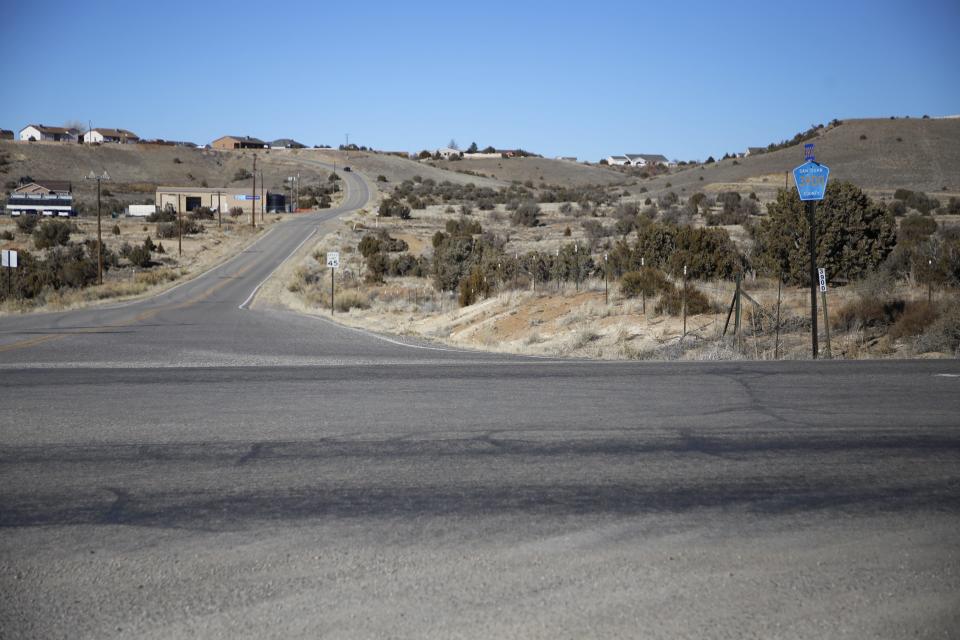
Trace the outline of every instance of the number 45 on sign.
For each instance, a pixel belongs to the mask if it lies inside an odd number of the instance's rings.
[[[340,264],[340,257],[339,252],[331,251],[327,253],[326,262],[327,268],[339,268]]]

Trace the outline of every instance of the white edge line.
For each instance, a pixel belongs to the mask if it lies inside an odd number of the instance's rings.
[[[243,311],[252,300],[259,290],[274,274],[283,265],[317,232],[318,227],[314,227],[312,231],[273,269],[267,277],[256,286],[245,300],[237,307]]]
[[[349,330],[360,334],[396,345],[411,348],[417,349],[461,353],[475,355],[514,355],[512,354],[501,354],[494,352],[488,352],[422,345],[413,344],[402,342],[368,330],[338,323],[333,320],[320,315],[310,314],[302,314],[307,317],[315,320],[319,320],[338,328]]]

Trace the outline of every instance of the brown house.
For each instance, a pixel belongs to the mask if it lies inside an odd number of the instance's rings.
[[[235,149],[261,149],[270,147],[267,143],[262,140],[248,136],[224,136],[213,141],[210,145],[216,149],[228,150]]]

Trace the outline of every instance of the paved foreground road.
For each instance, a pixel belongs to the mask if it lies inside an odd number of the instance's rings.
[[[230,264],[165,296],[115,309],[0,321],[0,638],[340,638],[611,638],[956,637],[960,624],[960,376],[960,363],[944,362],[656,363],[553,362],[429,348],[377,337],[278,310],[247,309],[243,304],[257,285],[322,219],[308,218],[284,226]],[[359,182],[351,182],[354,206],[366,199]]]

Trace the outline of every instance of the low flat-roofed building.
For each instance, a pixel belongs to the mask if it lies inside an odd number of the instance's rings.
[[[157,188],[155,201],[158,209],[164,210],[171,206],[176,213],[187,213],[203,207],[226,214],[232,209],[238,207],[248,216],[255,204],[257,213],[261,212],[261,203],[266,207],[266,212],[273,212],[278,198],[283,198],[282,194],[271,193],[258,184],[254,200],[251,187],[188,187],[161,186]],[[273,208],[267,205],[269,201],[274,204]]]

